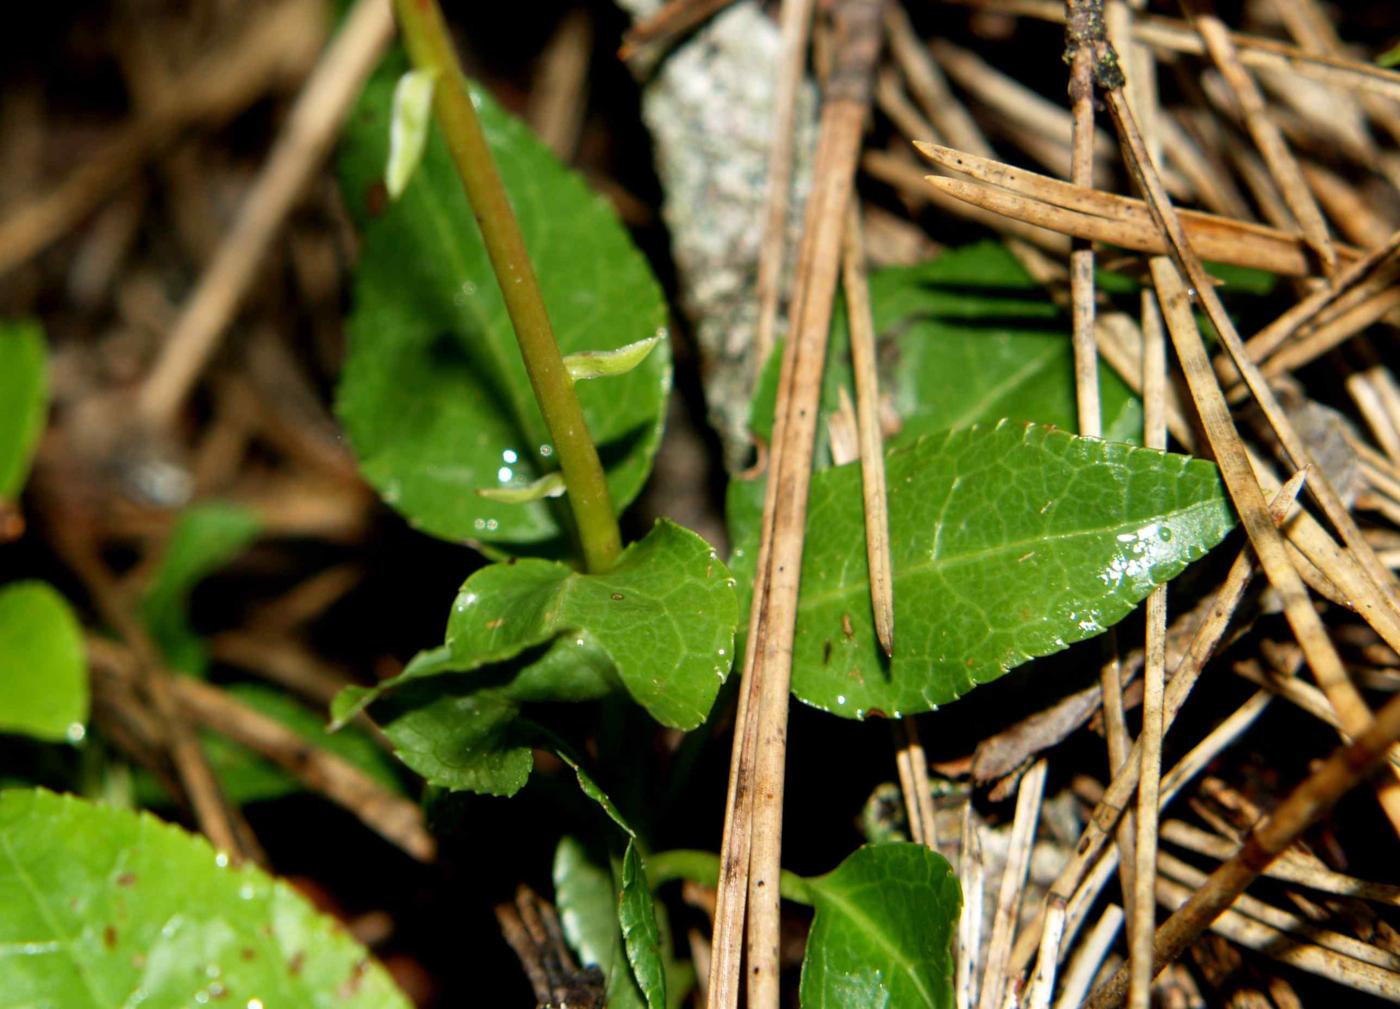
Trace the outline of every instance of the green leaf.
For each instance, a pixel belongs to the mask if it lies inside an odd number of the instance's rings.
[[[505,504],[476,496],[476,489],[529,483],[556,468],[548,434],[527,380],[512,329],[472,213],[441,138],[434,129],[422,163],[397,203],[381,207],[391,93],[404,61],[395,55],[373,77],[347,126],[340,168],[344,192],[364,236],[349,327],[349,352],[336,403],[367,479],[412,525],[442,538],[518,546],[562,539],[559,504]],[[665,333],[666,307],[660,288],[608,205],[554,159],[542,143],[477,89],[477,109],[517,213],[562,354],[615,349]],[[614,505],[620,510],[633,499],[646,479],[659,439],[670,378],[670,354],[664,343],[624,376],[578,386],[579,400],[605,465]]]
[[[870,289],[882,395],[889,396],[904,426],[890,444],[905,444],[927,433],[1008,419],[1078,429],[1069,322],[1001,243],[987,241],[945,253],[923,265],[878,270],[870,276]],[[1140,437],[1142,407],[1116,373],[1100,365],[1100,386],[1105,438],[1128,442]],[[835,317],[822,398],[823,416],[835,409],[838,388],[852,388],[845,310]],[[771,435],[779,356],[776,352],[768,363],[755,396],[751,426],[766,441]]]
[[[509,662],[543,645],[556,643],[546,655],[554,664],[536,671],[527,663],[500,696],[512,702],[590,699],[598,696],[595,656],[600,653],[610,663],[617,682],[658,721],[675,728],[691,729],[703,722],[731,665],[738,608],[733,577],[704,540],[688,530],[662,519],[644,539],[629,546],[609,573],[585,575],[559,563],[533,559],[487,566],[471,576],[460,591],[450,616],[445,649],[423,655],[397,678],[372,691],[358,691],[339,700],[333,711],[340,722],[388,690],[448,673],[466,673]],[[568,653],[589,657],[579,664],[591,673],[582,679],[568,675]],[[466,685],[499,681],[497,674],[466,679]]]
[[[1004,423],[925,437],[886,453],[896,624],[894,658],[886,659],[876,639],[870,610],[859,465],[832,468],[815,474],[810,496],[792,675],[792,692],[808,704],[849,717],[894,716],[931,710],[1025,662],[1100,633],[1127,615],[1155,586],[1171,579],[1222,539],[1234,522],[1217,469],[1209,462],[1076,436],[1036,425]],[[757,523],[751,520],[731,562],[749,584],[756,549]],[[741,499],[754,497],[751,489],[730,496]]]
[[[483,688],[469,677],[447,676],[429,682],[411,683],[382,702],[375,715],[401,761],[432,784],[453,790],[509,796],[524,786],[534,765],[528,732],[516,724],[520,706],[504,688]]]
[[[577,955],[581,966],[596,966],[603,972],[607,986],[608,1009],[641,1009],[646,1005],[630,969],[619,923],[619,901],[611,872],[606,865],[594,858],[579,840],[566,835],[556,848],[553,869],[556,904],[565,936]]]
[[[556,756],[574,771],[579,786],[584,795],[596,803],[603,812],[633,841],[636,837],[636,832],[626,820],[611,799],[584,768],[581,763],[565,746],[556,743],[553,748]]]
[[[89,690],[82,628],[65,599],[49,585],[35,580],[9,584],[0,589],[0,732],[16,732],[44,740],[77,742],[83,738],[88,714]]]
[[[42,328],[33,321],[0,321],[0,462],[0,501],[12,500],[18,497],[27,477],[31,460],[44,426],[48,402],[48,381],[45,340]]]
[[[141,601],[141,613],[150,632],[173,668],[201,676],[209,662],[203,639],[190,626],[188,614],[189,595],[198,583],[236,558],[257,538],[262,526],[257,516],[243,506],[212,501],[191,506],[182,513],[171,533],[159,566]]]
[[[660,950],[660,938],[652,896],[647,882],[644,865],[635,840],[629,840],[623,859],[621,891],[619,895],[618,916],[626,952],[634,978],[645,997],[648,1009],[666,1009],[666,978]]]
[[[207,1004],[253,1009],[289,1006],[349,1009],[408,1009],[409,1004],[367,952],[330,919],[319,914],[290,887],[251,867],[233,868],[203,840],[151,817],[40,791],[17,790],[0,793],[0,948],[0,1009],[41,1006],[93,1009],[140,1005],[152,1009]]]
[[[861,847],[829,874],[808,881],[816,911],[807,942],[799,989],[801,1009],[874,1009],[880,1007],[943,1009],[954,1005],[952,942],[961,908],[960,887],[946,859],[922,845],[904,843]]]
[[[1379,66],[1386,67],[1392,67],[1400,65],[1400,42],[1388,49],[1377,56],[1375,61]]]

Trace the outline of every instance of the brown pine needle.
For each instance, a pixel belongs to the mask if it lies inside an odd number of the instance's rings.
[[[1274,811],[1250,833],[1233,858],[1220,866],[1158,930],[1153,948],[1156,971],[1177,958],[1207,927],[1221,915],[1256,877],[1382,760],[1390,744],[1400,737],[1400,696],[1389,701],[1354,742],[1334,752],[1316,772],[1292,791]],[[1108,1009],[1121,1003],[1127,981],[1127,969],[1121,969],[1093,994],[1088,1004],[1093,1009]]]
[[[1240,51],[1241,62],[1252,68],[1294,72],[1341,89],[1377,94],[1400,102],[1400,72],[1362,61],[1306,50],[1279,40],[1237,32],[1230,32],[1231,41]],[[1153,15],[1135,18],[1132,35],[1134,40],[1162,51],[1192,55],[1206,55],[1205,46],[1198,33],[1185,21]],[[1055,23],[1063,23],[1066,17],[1064,0],[949,0],[964,6],[994,8],[1000,13],[1023,15]]]
[[[645,70],[684,35],[710,17],[731,4],[735,0],[671,0],[667,4],[650,16],[636,23],[626,34],[617,57],[638,70]]]
[[[796,106],[806,64],[807,46],[813,12],[813,0],[784,0],[781,15],[781,53],[775,88],[772,145],[769,151],[765,225],[759,252],[756,287],[759,309],[753,356],[755,376],[761,372],[774,345],[785,253],[788,245],[788,220],[793,172]]]
[[[1142,767],[1141,744],[1139,740],[1091,814],[1069,861],[1051,886],[1047,901],[1046,921],[1057,912],[1062,914],[1111,835],[1138,784]],[[1198,680],[1205,665],[1220,642],[1254,572],[1251,556],[1247,549],[1242,549],[1232,565],[1206,618],[1196,630],[1191,643],[1175,669],[1164,698],[1163,722],[1164,730],[1171,725]],[[1283,523],[1301,489],[1304,475],[1300,473],[1275,495],[1271,505],[1271,519],[1276,523]],[[1041,936],[1029,939],[1019,952],[1018,960],[1029,958]],[[1058,958],[1058,949],[1052,944],[1050,955]],[[1042,943],[1042,957],[1048,955]],[[1027,933],[1034,935],[1036,928],[1032,927]]]
[[[1241,340],[1191,245],[1147,155],[1134,116],[1121,88],[1112,88],[1105,93],[1131,174],[1144,193],[1176,268],[1154,261],[1152,273],[1178,356],[1227,485],[1264,570],[1283,601],[1285,613],[1317,679],[1351,732],[1359,733],[1369,720],[1369,710],[1353,685],[1283,545],[1282,537],[1269,519],[1267,506],[1209,361],[1191,310],[1191,296],[1181,278],[1189,279],[1208,316],[1296,465],[1311,466],[1311,458],[1253,364],[1243,356]],[[1364,564],[1367,555],[1379,566],[1323,474],[1313,470],[1313,495]],[[1393,779],[1381,788],[1380,799],[1396,830],[1400,833],[1400,788]],[[1379,586],[1378,575],[1366,569]]]
[[[1019,782],[1016,808],[1006,862],[999,888],[997,905],[983,971],[978,1009],[1000,1009],[1008,981],[1007,969],[1040,812],[1047,767],[1045,760],[1038,760]]]
[[[1331,275],[1337,270],[1337,253],[1320,210],[1303,176],[1297,161],[1287,146],[1277,125],[1270,116],[1264,98],[1253,79],[1241,63],[1228,31],[1218,18],[1204,14],[1195,18],[1195,25],[1212,59],[1220,71],[1244,118],[1246,125],[1306,240],[1321,261],[1325,273]]]
[[[137,407],[142,420],[157,430],[169,427],[210,358],[266,258],[267,251],[309,179],[333,144],[340,125],[393,34],[393,20],[388,0],[358,0],[304,86],[273,149],[240,208],[234,226],[224,238],[195,291],[190,295],[139,394]]]
[[[825,89],[812,196],[809,200],[799,266],[792,333],[786,345],[780,375],[770,463],[728,791],[708,995],[710,1009],[732,1009],[737,1005],[741,962],[747,930],[748,1004],[752,1009],[776,1009],[779,999],[779,886],[788,694],[811,465],[830,318],[840,263],[842,237],[880,43],[880,0],[844,0],[835,10],[834,64]]]
[[[938,191],[965,202],[1037,227],[1138,251],[1159,254],[1169,252],[1168,244],[1156,230],[1148,207],[1143,201],[1082,187],[938,145],[916,142],[915,146],[937,165],[973,177],[973,182],[940,176],[925,176],[925,180]],[[1288,276],[1311,276],[1312,260],[1303,239],[1278,229],[1203,212],[1184,210],[1178,212],[1193,249],[1206,260],[1260,269]],[[1361,255],[1349,246],[1338,246],[1339,255],[1349,263]]]
[[[1294,852],[1288,851],[1262,873],[1267,877],[1297,884],[1325,893],[1368,900],[1400,907],[1400,886],[1363,880],[1307,863],[1294,857]],[[1166,820],[1161,825],[1161,839],[1192,852],[1222,861],[1233,856],[1238,847],[1235,843],[1180,820]]]
[[[882,433],[879,418],[879,394],[874,327],[865,268],[865,254],[859,210],[853,201],[848,211],[842,254],[842,272],[850,337],[850,347],[855,383],[870,596],[877,638],[887,656],[892,656],[894,648],[894,609],[891,552]]]

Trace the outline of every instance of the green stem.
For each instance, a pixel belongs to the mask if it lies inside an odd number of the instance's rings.
[[[437,0],[393,0],[404,44],[415,67],[437,72],[433,103],[435,118],[452,157],[477,220],[519,343],[526,371],[558,456],[588,571],[601,572],[611,567],[621,550],[621,538],[601,463],[559,350],[518,223],[485,138]]]
[[[703,886],[716,887],[719,874],[719,856],[711,851],[676,849],[647,855],[645,861],[648,884],[654,888],[664,883],[679,879],[689,880]],[[784,869],[780,875],[780,890],[782,897],[796,903],[811,907],[814,903],[812,891],[807,879]]]

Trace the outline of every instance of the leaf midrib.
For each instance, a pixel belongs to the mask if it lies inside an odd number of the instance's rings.
[[[9,839],[4,833],[0,833],[0,845],[35,908],[56,937],[60,939],[61,947],[67,959],[71,961],[74,971],[81,979],[91,998],[93,1006],[102,1006],[103,1002],[94,978],[90,974],[84,961],[77,957],[73,949],[75,939],[62,930],[49,905],[14,853]]]
[[[896,965],[907,975],[917,988],[925,1006],[935,1006],[934,1000],[917,969],[917,962],[905,957],[902,950],[889,939],[884,930],[879,928],[860,908],[858,904],[853,904],[845,900],[843,895],[833,889],[819,890],[828,902],[836,907],[851,920],[859,924],[864,934],[874,939]]]
[[[923,575],[936,574],[979,561],[1016,553],[1030,547],[1082,538],[1097,538],[1103,535],[1142,527],[1143,520],[1099,528],[1075,530],[1071,532],[1037,536],[995,545],[957,556],[936,556],[925,562],[901,567],[894,572],[896,589],[900,580]],[[805,610],[857,595],[864,597],[869,591],[864,581],[822,593],[812,595],[802,594],[798,610]],[[1211,502],[1198,502],[1185,507],[1161,513],[1157,520],[1188,517],[1194,512],[1212,507]]]

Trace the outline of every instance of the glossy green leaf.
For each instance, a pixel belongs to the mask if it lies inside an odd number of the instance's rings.
[[[1069,321],[1001,244],[988,241],[949,251],[924,264],[875,271],[869,281],[882,395],[889,397],[904,426],[890,444],[904,444],[927,433],[1002,420],[1031,421],[1074,431],[1078,429]],[[1105,438],[1119,442],[1140,439],[1141,405],[1117,374],[1101,364],[1100,383]],[[835,317],[822,397],[824,416],[835,408],[838,388],[853,388],[844,310]],[[752,426],[759,438],[770,438],[779,354],[769,361],[754,399]]]
[[[553,870],[556,904],[566,938],[583,966],[595,966],[602,970],[607,984],[608,1009],[651,1009],[638,986],[623,938],[622,915],[644,914],[640,897],[647,887],[644,873],[635,873],[629,897],[627,890],[626,861],[610,860],[591,850],[575,837],[565,836],[556,848]],[[647,894],[656,929],[655,953],[664,980],[665,1005],[679,1009],[695,984],[694,967],[687,961],[678,961],[672,954],[665,908]]]
[[[364,948],[288,886],[251,867],[233,868],[203,840],[151,817],[40,791],[14,790],[0,793],[0,950],[0,1009],[52,1006],[64,1009],[104,1009],[139,1005],[146,1009],[177,1009],[197,1005],[225,1005],[248,1009],[292,1006],[323,1009],[408,1009],[409,1003]]]
[[[627,957],[619,921],[619,901],[612,874],[606,864],[594,858],[579,840],[565,835],[556,849],[553,867],[555,900],[564,934],[582,966],[597,966],[603,973],[606,980],[608,1009],[642,1009],[646,1004],[633,976]]]
[[[20,733],[44,740],[75,742],[83,738],[89,705],[89,690],[82,628],[65,599],[48,584],[35,581],[13,583],[0,588],[0,732]]]
[[[860,847],[830,874],[807,881],[816,911],[808,938],[799,991],[801,1009],[944,1009],[953,1005],[954,961],[951,946],[961,909],[961,895],[957,880],[945,858],[922,845],[904,843]]]
[[[1156,585],[1168,581],[1221,540],[1234,522],[1216,466],[1204,461],[1076,436],[1046,427],[1008,423],[928,436],[889,451],[886,459],[895,602],[895,651],[888,661],[875,638],[869,600],[859,466],[830,468],[813,476],[793,663],[792,690],[804,702],[851,718],[930,711],[1026,661],[1095,635],[1125,617]],[[750,519],[732,563],[740,576],[750,575],[758,524]],[[730,497],[749,501],[743,511],[753,512],[752,488]]]
[[[48,399],[48,381],[44,332],[37,323],[26,321],[0,321],[0,501],[17,499],[27,477],[31,460],[44,426]]]
[[[644,864],[635,840],[629,840],[623,859],[618,915],[625,948],[634,978],[645,997],[648,1009],[666,1009],[666,979],[660,951],[660,938],[653,900],[647,881]]]
[[[172,531],[159,565],[141,601],[141,612],[148,629],[173,668],[196,675],[202,675],[208,663],[207,650],[201,638],[190,625],[188,613],[189,596],[198,583],[236,558],[257,538],[262,526],[257,516],[244,507],[224,502],[211,501],[191,506],[182,513]]]
[[[421,164],[398,201],[386,206],[380,180],[386,158],[391,93],[404,61],[392,56],[372,79],[347,125],[340,168],[346,200],[364,235],[348,332],[349,353],[338,393],[338,408],[366,476],[387,502],[420,529],[445,538],[510,546],[561,539],[560,503],[507,504],[478,497],[477,489],[529,483],[555,468],[551,444],[524,371],[512,329],[475,222],[442,140],[434,129]],[[666,307],[660,288],[608,205],[558,162],[538,139],[479,90],[474,92],[482,122],[520,223],[563,354],[614,349],[665,333]],[[576,389],[605,466],[614,504],[619,510],[633,499],[646,479],[659,438],[670,379],[670,354],[664,341],[632,371]]]
[[[533,664],[533,650],[554,642],[556,647],[545,653],[552,663],[540,671],[524,664],[501,695],[511,702],[588,699],[598,696],[595,656],[605,655],[616,681],[657,720],[669,726],[689,730],[703,722],[730,667],[738,608],[733,577],[704,540],[683,528],[662,519],[645,538],[629,546],[609,573],[586,575],[558,563],[534,559],[488,566],[473,574],[462,587],[450,616],[445,649],[425,654],[396,679],[374,690],[346,693],[333,708],[339,721],[368,705],[386,691],[450,673],[469,673],[512,662],[523,654]],[[500,673],[463,679],[464,689],[500,680]],[[587,677],[570,676],[567,656],[576,651]]]

